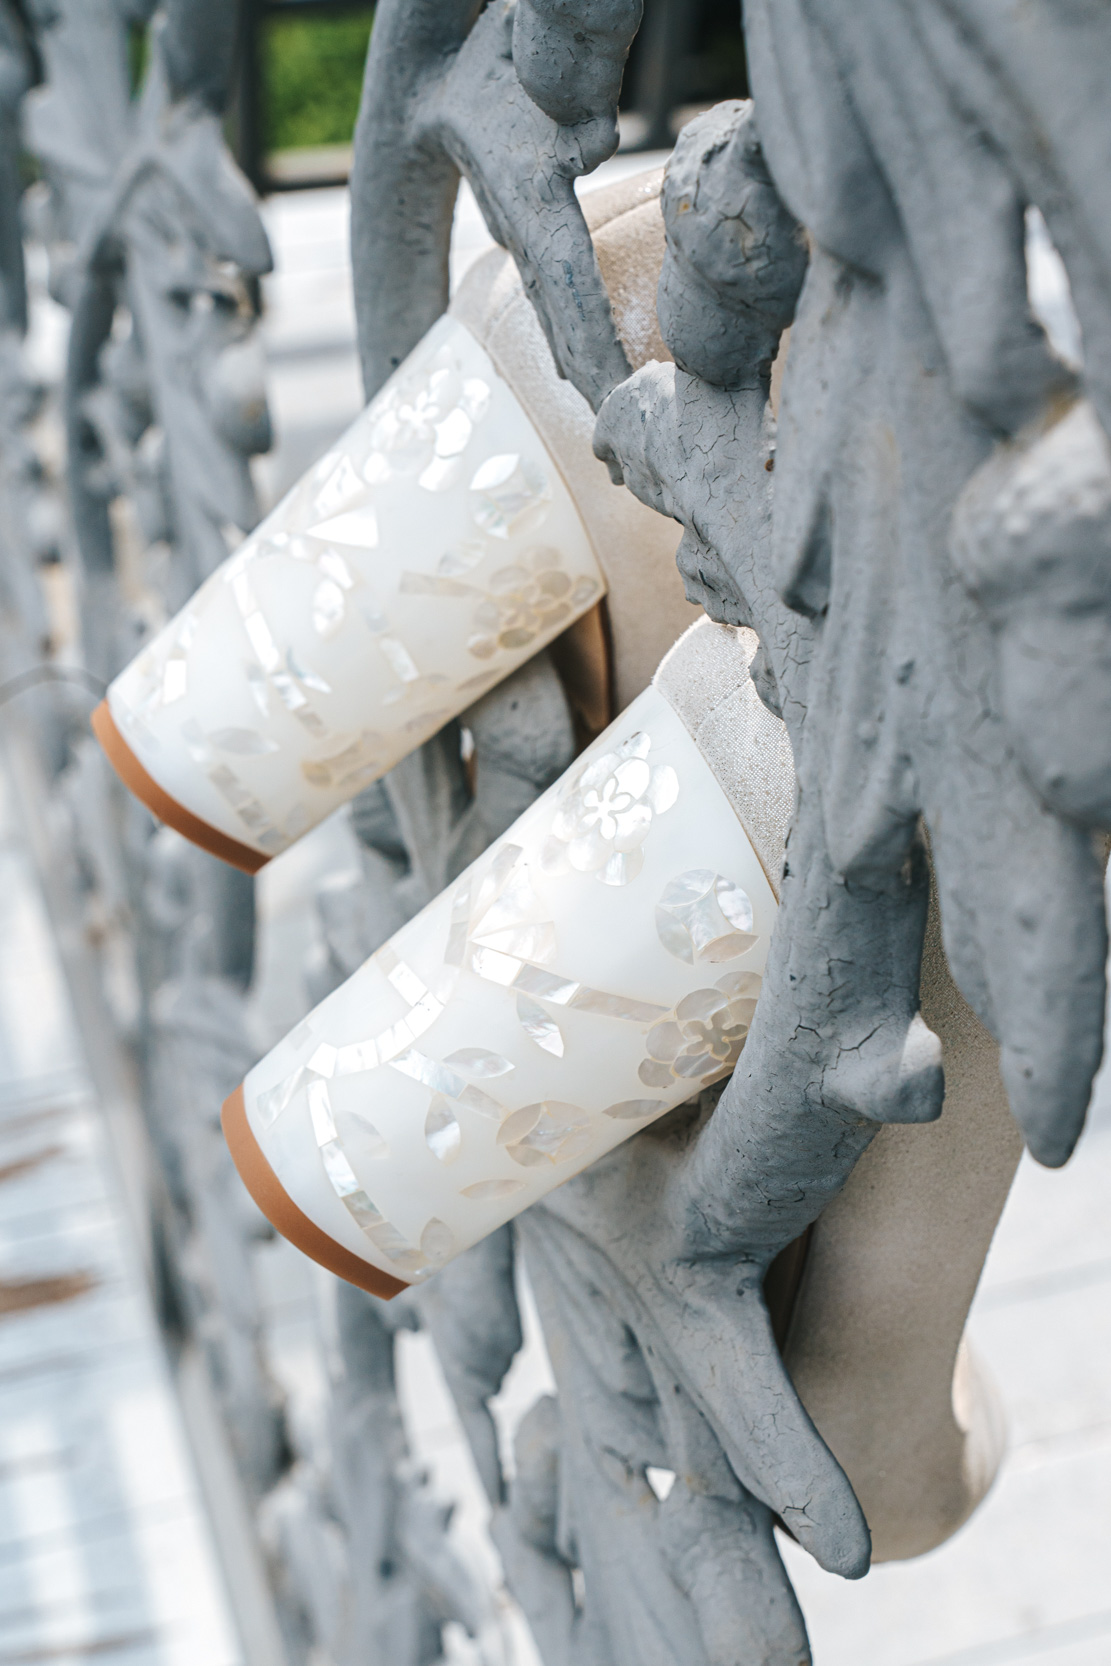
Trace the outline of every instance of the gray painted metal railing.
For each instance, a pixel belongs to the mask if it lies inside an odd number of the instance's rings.
[[[490,1597],[458,1560],[406,1445],[394,1369],[398,1333],[420,1327],[432,1336],[491,1507],[492,1534],[546,1666],[786,1666],[808,1659],[804,1624],[773,1544],[775,1515],[823,1565],[852,1577],[868,1565],[868,1531],[848,1481],[804,1413],[772,1339],[761,1285],[770,1262],[817,1218],[882,1124],[934,1118],[944,1092],[937,1044],[917,1011],[930,851],[955,981],[995,1036],[1013,1111],[1035,1156],[1060,1164],[1077,1138],[1102,1046],[1106,935],[1094,832],[1111,823],[1107,661],[1111,288],[1105,83],[1111,24],[1095,6],[1064,19],[1046,0],[1017,14],[976,1],[748,0],[744,20],[754,103],[721,105],[686,127],[667,173],[660,327],[675,362],[630,373],[573,184],[616,148],[616,94],[642,9],[636,0],[379,0],[356,145],[352,253],[368,395],[443,311],[452,210],[461,173],[520,271],[561,371],[598,414],[596,446],[616,479],[685,528],[678,564],[710,615],[759,633],[758,690],[790,731],[800,789],[765,992],[737,1072],[647,1157],[636,1139],[444,1271],[388,1306],[339,1284],[328,1295],[326,1451],[298,1451],[268,1364],[254,1259],[260,1232],[219,1137],[215,1112],[255,1056],[247,1009],[255,934],[252,883],[162,831],[115,788],[69,702],[36,732],[90,890],[127,965],[147,1124],[164,1173],[159,1226],[183,1323],[202,1341],[245,1489],[262,1524],[289,1661],[394,1666],[435,1661],[452,1620],[498,1658]],[[223,144],[236,10],[217,0],[33,0],[0,11],[0,466],[8,672],[38,663],[49,627],[35,566],[59,553],[58,517],[27,438],[35,397],[19,367],[26,306],[19,235],[18,112],[45,179],[37,226],[72,327],[64,399],[70,563],[80,589],[85,667],[102,680],[126,661],[145,628],[128,575],[159,549],[167,556],[141,604],[171,613],[257,518],[248,460],[270,443],[254,297],[271,258],[255,201]],[[572,727],[560,681],[543,655],[468,718],[479,750],[494,732],[504,771],[496,800],[473,799],[453,726],[360,799],[354,821],[365,855],[361,938],[321,906],[336,980],[458,871],[465,818],[493,837],[572,759]],[[524,1253],[559,1383],[522,1421],[508,1478],[488,1408],[521,1342],[513,1264]],[[1055,356],[1028,309],[1022,215],[1039,207],[1067,268],[1085,345],[1080,371]],[[792,326],[778,434],[767,415],[770,366]],[[128,44],[133,24],[150,24],[146,78],[132,97]],[[678,1476],[662,1505],[650,1490],[650,1466]]]

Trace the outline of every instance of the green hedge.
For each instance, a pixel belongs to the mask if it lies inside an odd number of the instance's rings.
[[[268,152],[346,143],[350,142],[359,104],[365,60],[372,22],[372,10],[350,16],[268,18],[261,43],[263,144]]]

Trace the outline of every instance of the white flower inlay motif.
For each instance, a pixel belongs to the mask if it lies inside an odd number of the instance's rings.
[[[470,490],[475,500],[473,515],[474,523],[493,538],[505,540],[518,533],[536,529],[545,518],[551,501],[550,487],[542,471],[532,462],[513,452],[488,457],[471,478]]]
[[[591,1130],[589,1115],[581,1107],[557,1101],[547,1101],[526,1106],[511,1114],[498,1131],[497,1142],[513,1161],[524,1167],[563,1163],[581,1155],[589,1145]]]
[[[424,1132],[427,1145],[440,1162],[447,1164],[453,1162],[459,1154],[462,1142],[462,1135],[458,1120],[447,1098],[441,1094],[434,1094],[427,1113]]]
[[[657,935],[668,952],[688,964],[703,961],[716,964],[735,958],[751,949],[759,939],[753,930],[754,920],[752,903],[746,892],[732,880],[707,869],[687,871],[674,879],[665,887],[656,910]]]
[[[587,576],[576,581],[561,569],[561,553],[550,547],[530,550],[522,562],[502,568],[491,575],[484,598],[473,615],[473,631],[467,642],[468,651],[478,659],[489,659],[500,649],[517,651],[529,645],[542,633],[553,634],[598,594],[598,584]]]
[[[525,1181],[509,1179],[494,1179],[475,1183],[462,1189],[460,1195],[467,1198],[482,1201],[500,1200],[524,1189]]]
[[[640,1065],[638,1073],[644,1085],[657,1088],[671,1087],[676,1079],[688,1079],[701,1085],[733,1070],[742,1051],[752,1019],[762,979],[756,972],[740,972],[721,979],[715,987],[693,991],[682,999],[670,1015],[649,1030],[646,1044],[648,1056]]]
[[[652,741],[647,734],[637,732],[616,749],[592,760],[570,785],[561,799],[541,860],[545,871],[553,875],[564,870],[566,863],[576,871],[595,874],[603,883],[621,887],[634,879],[643,867],[643,846],[655,816],[663,814],[675,804],[679,791],[678,777],[671,765],[650,766],[647,760]]]
[[[461,456],[471,438],[474,426],[485,415],[490,403],[490,390],[482,380],[462,377],[453,353],[443,348],[426,370],[397,378],[378,398],[370,441],[372,450],[362,477],[375,485],[395,476],[431,475],[421,482],[434,491],[462,477],[451,461]]]

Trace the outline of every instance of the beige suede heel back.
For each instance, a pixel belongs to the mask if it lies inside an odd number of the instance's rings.
[[[943,1116],[933,1125],[882,1126],[840,1194],[811,1228],[784,1343],[784,1356],[802,1401],[853,1484],[871,1527],[875,1561],[914,1557],[944,1541],[963,1523],[989,1488],[1003,1453],[1003,1426],[995,1395],[962,1338],[968,1311],[1023,1148],[999,1074],[997,1045],[954,986],[942,946],[935,909],[931,911],[921,983],[921,1015],[942,1042],[946,1087]],[[703,622],[686,633],[661,665],[655,684],[674,707],[730,798],[777,893],[794,790],[790,748],[783,724],[760,704],[747,671],[758,642],[753,632]]]

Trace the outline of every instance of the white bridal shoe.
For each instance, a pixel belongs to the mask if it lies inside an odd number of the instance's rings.
[[[596,733],[613,709],[612,673],[619,704],[631,670],[638,690],[690,617],[673,559],[678,531],[613,484],[590,448],[594,418],[579,394],[560,381],[516,276],[498,253],[477,264],[452,305],[341,439],[114,681],[93,719],[94,731],[123,781],[162,820],[221,858],[253,872],[377,778],[579,620],[580,628],[559,645],[580,692],[594,682],[590,728]],[[598,195],[599,247],[621,246],[614,310],[634,358],[664,354],[650,320],[663,245],[656,174]],[[608,645],[598,603],[610,591],[615,640]]]
[[[453,1256],[734,1066],[752,1019],[772,924],[795,783],[785,729],[760,703],[747,672],[756,637],[703,621],[676,643],[648,689],[467,873],[404,928],[255,1067],[224,1108],[225,1134],[240,1173],[263,1213],[300,1249],[343,1278],[385,1298],[427,1278]],[[876,1561],[921,1554],[953,1533],[988,1489],[1001,1457],[1004,1433],[994,1397],[962,1339],[967,1312],[1022,1149],[998,1074],[998,1048],[953,985],[933,920],[922,971],[921,1011],[943,1045],[945,1114],[933,1125],[881,1126],[841,1193],[773,1269],[768,1292],[787,1364],[804,1404],[851,1480],[870,1523]]]
[[[673,652],[684,662],[684,688],[704,669],[716,695],[722,632],[729,643],[732,690],[748,728],[748,759],[733,782],[720,782],[667,693],[672,681],[665,672],[460,879],[403,928],[253,1069],[224,1112],[227,1136],[244,1181],[280,1231],[332,1271],[382,1296],[423,1278],[636,1131],[733,1069],[751,1021],[777,904],[760,851],[762,827],[781,837],[791,806],[791,780],[783,728],[761,707],[746,671],[756,638],[709,625],[693,630]],[[754,763],[769,748],[775,773]]]
[[[691,619],[673,559],[678,529],[612,486],[592,452],[593,417],[576,392],[553,375],[550,355],[510,260],[498,251],[478,262],[453,303],[452,316],[485,352],[565,488],[608,591],[608,641],[597,608],[557,640],[565,679],[589,730],[600,730],[613,710],[634,707],[475,867],[263,1060],[226,1105],[225,1126],[239,1168],[264,1213],[303,1250],[344,1276],[385,1296],[427,1276],[466,1243],[521,1208],[732,1066],[750,1018],[775,903],[793,791],[790,752],[782,726],[758,704],[744,668],[754,642],[708,622],[687,633],[638,704],[654,669]],[[936,1124],[881,1128],[842,1192],[781,1260],[786,1275],[769,1295],[800,1397],[852,1482],[868,1517],[876,1561],[922,1554],[969,1516],[993,1478],[1002,1449],[1002,1424],[989,1390],[961,1338],[974,1290],[1021,1151],[999,1077],[996,1046],[951,983],[935,922],[931,924],[920,989],[923,1015],[943,1044],[947,1099]],[[594,193],[583,202],[632,365],[668,357],[655,324],[655,288],[663,252],[658,173]],[[125,738],[123,711],[98,727],[141,798],[179,829],[238,861],[257,868],[268,850],[219,791],[190,810],[168,798],[154,750],[144,765]],[[290,566],[306,603],[303,669],[322,669],[345,628],[362,640],[364,662],[383,651],[360,614],[355,583],[342,591],[341,632],[322,635],[311,617],[314,590],[329,577],[309,563]],[[312,739],[259,661],[297,791],[306,793],[316,820],[351,792],[297,785]],[[479,601],[466,595],[414,598],[455,611],[451,665],[507,671],[542,643],[477,660],[465,646]],[[416,562],[412,535],[388,558],[399,603],[403,569],[435,576],[439,553]],[[239,695],[255,700],[244,666],[245,624],[234,620]],[[391,732],[417,710],[386,706],[389,722],[367,712],[362,727]],[[278,761],[272,752],[226,754],[231,773]],[[471,541],[471,473],[455,501]],[[193,779],[221,765],[188,757]],[[327,627],[338,612],[335,596],[320,614]],[[216,710],[212,728],[233,726],[227,711]],[[256,727],[263,715],[258,703],[242,706]],[[410,477],[408,497],[434,497]],[[521,533],[534,544],[552,544],[544,531]]]

